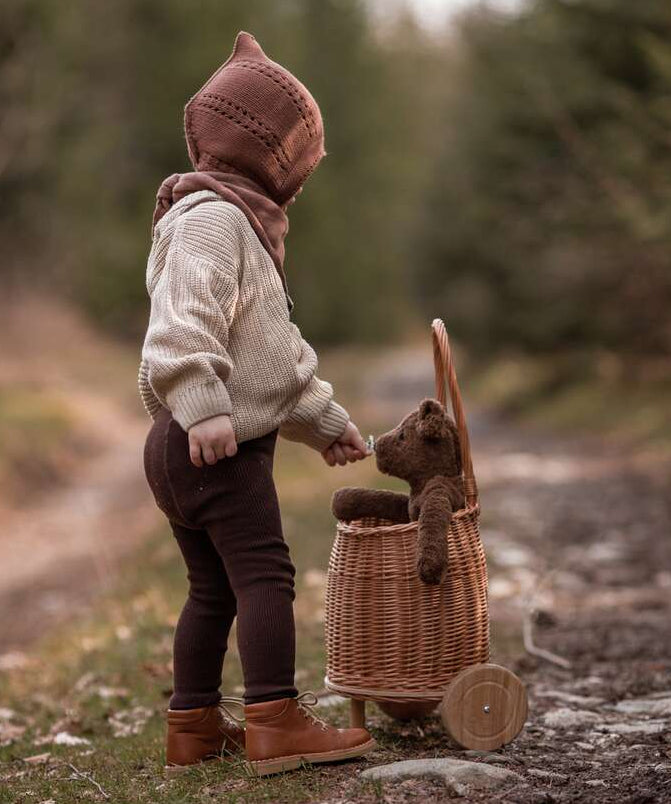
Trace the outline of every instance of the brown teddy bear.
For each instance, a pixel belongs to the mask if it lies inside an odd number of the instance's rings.
[[[453,514],[465,506],[459,438],[456,426],[440,402],[434,399],[424,399],[417,410],[407,415],[398,426],[378,438],[375,443],[376,464],[380,472],[406,480],[410,486],[410,495],[391,491],[351,487],[342,488],[334,493],[331,510],[340,521],[348,521],[371,517],[402,523],[418,520],[417,571],[423,582],[433,585],[440,583],[447,569],[448,553],[446,534]]]

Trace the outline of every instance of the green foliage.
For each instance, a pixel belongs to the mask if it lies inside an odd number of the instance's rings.
[[[417,109],[423,95],[395,85],[393,47],[377,38],[365,7],[359,0],[225,3],[203,0],[195,4],[166,0],[159,5],[149,0],[78,0],[59,6],[39,0],[19,0],[12,10],[3,10],[2,63],[5,77],[0,82],[9,121],[16,130],[3,155],[2,226],[16,247],[16,257],[3,262],[4,274],[21,277],[26,270],[80,300],[99,321],[119,333],[138,337],[146,322],[147,306],[144,288],[144,265],[149,246],[149,226],[156,188],[166,174],[190,169],[182,129],[183,104],[229,54],[235,34],[241,29],[253,31],[269,55],[289,67],[311,88],[324,110],[329,155],[292,210],[287,265],[292,294],[297,302],[297,320],[308,335],[323,341],[387,338],[403,320],[403,245],[396,236],[405,216],[398,199],[414,190],[403,186],[409,166],[422,162],[422,152],[406,153],[406,144],[396,134],[395,117]]]
[[[460,47],[444,109],[445,138],[432,191],[428,194],[419,240],[422,246],[418,289],[430,311],[444,310],[453,330],[482,352],[512,347],[541,352],[586,346],[636,353],[667,353],[671,350],[669,249],[671,245],[671,199],[668,176],[671,165],[671,8],[656,2],[629,3],[625,0],[538,0],[514,18],[476,10],[462,20]]]
[[[60,397],[41,388],[15,383],[0,385],[0,482],[6,494],[17,495],[26,500],[36,492],[59,482],[75,459],[85,453],[81,439],[77,430],[75,414]]]
[[[421,317],[444,316],[466,345],[483,354],[512,349],[541,353],[596,347],[621,354],[667,354],[671,351],[669,250],[671,246],[671,8],[654,0],[535,0],[506,15],[478,5],[447,31],[425,31],[402,5],[382,18],[372,16],[364,0],[220,1],[76,0],[60,5],[40,0],[17,0],[0,11],[0,98],[3,104],[0,212],[4,281],[36,280],[80,301],[100,323],[137,340],[147,320],[144,272],[155,189],[166,174],[189,169],[182,131],[183,104],[229,53],[236,31],[252,30],[272,57],[287,65],[310,87],[324,111],[328,155],[290,212],[287,270],[299,325],[308,337],[323,342],[390,340]]]

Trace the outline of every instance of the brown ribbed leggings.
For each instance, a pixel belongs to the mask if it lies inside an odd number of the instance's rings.
[[[230,628],[237,613],[237,638],[245,685],[245,703],[255,703],[297,695],[294,685],[295,635],[293,608],[295,571],[283,536],[279,508],[272,473],[277,431],[239,444],[236,456],[220,460],[213,466],[195,467],[189,459],[188,436],[166,410],[159,413],[148,435],[144,455],[146,476],[159,508],[166,514],[188,568],[189,593],[176,628],[174,643],[174,690],[169,706],[177,710],[212,705],[219,701],[222,669]]]

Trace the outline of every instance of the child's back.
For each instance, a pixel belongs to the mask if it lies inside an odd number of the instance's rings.
[[[206,190],[189,194],[172,207],[156,226],[147,272],[147,287],[152,300],[150,325],[146,337],[140,373],[141,394],[149,414],[156,415],[162,399],[185,431],[202,420],[221,414],[230,415],[237,442],[257,438],[279,427],[281,435],[323,450],[341,435],[350,417],[334,400],[331,385],[316,378],[317,356],[289,318],[286,296],[279,273],[241,210],[212,191]]]

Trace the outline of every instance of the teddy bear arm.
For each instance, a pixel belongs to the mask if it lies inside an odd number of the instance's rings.
[[[388,519],[394,522],[400,523],[409,522],[408,505],[408,495],[392,491],[354,487],[346,487],[334,492],[332,503],[332,511],[337,520],[348,521],[364,518]]]
[[[418,573],[423,582],[432,585],[440,583],[447,569],[448,560],[447,534],[452,518],[452,506],[448,496],[437,491],[427,495],[422,503],[418,523],[418,542],[417,565]]]

